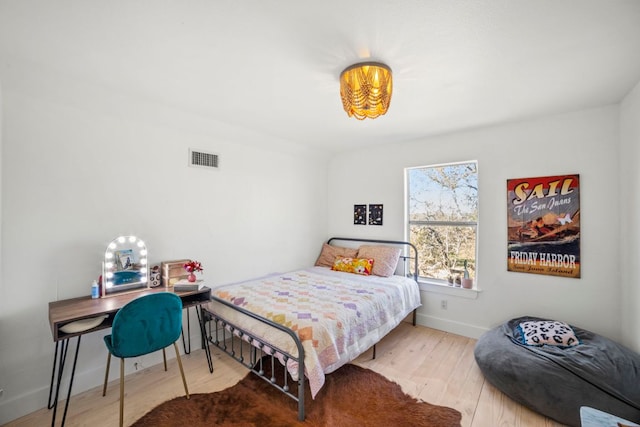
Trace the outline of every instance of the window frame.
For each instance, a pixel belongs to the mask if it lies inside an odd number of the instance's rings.
[[[462,161],[410,167],[405,167],[405,219],[404,223],[405,227],[405,240],[411,242],[411,226],[433,226],[456,227],[470,227],[474,229],[475,245],[474,251],[475,257],[474,261],[475,269],[473,284],[471,289],[450,285],[447,280],[423,276],[418,272],[418,282],[421,284],[434,285],[437,287],[459,291],[479,291],[478,284],[479,248],[479,226],[480,222],[479,205],[479,162],[475,160]],[[413,221],[410,219],[411,209],[411,193],[410,170],[425,169],[446,167],[469,164],[475,164],[476,184],[476,221],[469,221],[417,220]]]

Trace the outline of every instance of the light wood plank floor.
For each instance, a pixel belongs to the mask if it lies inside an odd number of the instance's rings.
[[[420,326],[403,323],[378,343],[376,359],[372,359],[371,349],[353,362],[373,370],[400,384],[405,392],[430,403],[452,407],[462,412],[462,427],[562,427],[562,425],[535,413],[516,403],[485,381],[474,359],[473,351],[476,340]],[[127,376],[125,383],[125,424],[129,425],[158,404],[184,393],[176,361],[172,359],[168,363],[169,372],[164,372],[162,363]],[[238,382],[248,372],[245,368],[213,346],[214,374],[209,373],[203,350],[195,350],[189,355],[182,356],[190,393],[203,393],[221,390]],[[102,397],[102,386],[71,397],[66,426],[112,426],[118,424],[119,410],[119,392],[118,379],[110,383],[106,397]],[[5,425],[9,427],[38,426],[50,425],[52,411],[42,409]],[[112,363],[114,370],[119,364],[117,358]],[[65,407],[62,400],[58,408]],[[168,355],[174,352],[169,347]]]

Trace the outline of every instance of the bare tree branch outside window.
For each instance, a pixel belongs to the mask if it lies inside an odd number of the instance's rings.
[[[419,250],[419,277],[447,281],[463,274],[465,262],[471,278],[475,278],[476,260],[476,237],[478,218],[478,183],[476,162],[462,163],[407,169],[409,219],[408,220],[409,239]]]

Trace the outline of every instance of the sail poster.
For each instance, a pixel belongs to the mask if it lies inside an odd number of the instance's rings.
[[[576,278],[580,278],[580,197],[579,174],[531,178],[511,179],[507,180],[508,240],[508,271]]]

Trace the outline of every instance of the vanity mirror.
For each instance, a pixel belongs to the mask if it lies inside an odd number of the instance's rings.
[[[125,291],[129,291],[148,287],[147,249],[145,243],[140,239],[135,236],[120,236],[112,241],[106,248],[103,264],[103,285],[102,296],[107,296],[114,293]]]

